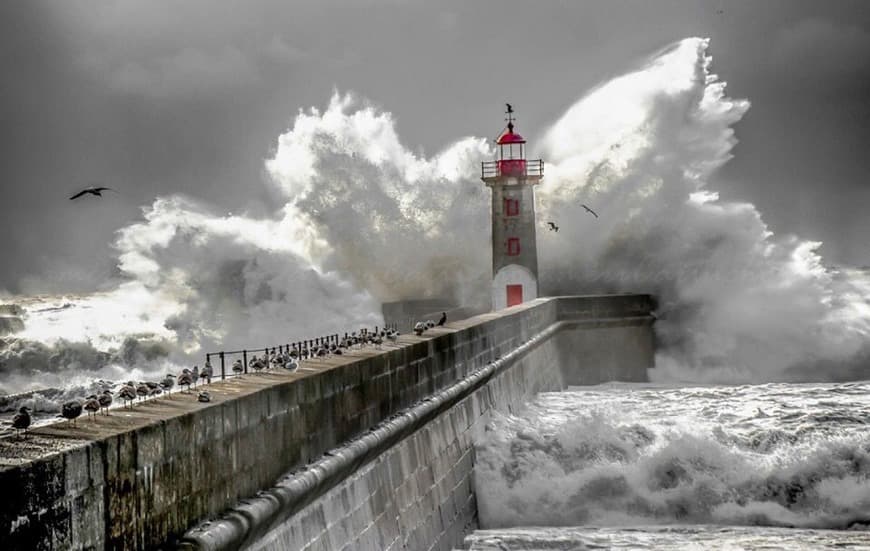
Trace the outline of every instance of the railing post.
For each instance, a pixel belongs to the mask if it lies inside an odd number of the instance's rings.
[[[242,351],[243,355],[243,370],[246,375],[248,372],[247,349]]]
[[[221,375],[221,379],[224,380],[226,376],[225,371],[225,355],[223,351],[219,352],[220,361]]]

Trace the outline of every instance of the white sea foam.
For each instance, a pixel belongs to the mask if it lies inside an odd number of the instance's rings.
[[[475,480],[481,520],[483,527],[682,524],[751,525],[841,529],[870,522],[870,437],[865,429],[870,420],[870,383],[811,385],[781,384],[768,385],[661,388],[628,385],[593,387],[543,394],[520,416],[496,416],[478,447]]]

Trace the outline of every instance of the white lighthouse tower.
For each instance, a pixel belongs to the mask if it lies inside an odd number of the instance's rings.
[[[482,163],[482,179],[492,191],[492,256],[493,262],[492,307],[497,310],[537,298],[538,294],[538,273],[534,187],[543,177],[543,161],[525,159],[525,139],[514,131],[513,108],[507,103],[507,129],[497,140],[497,160]]]

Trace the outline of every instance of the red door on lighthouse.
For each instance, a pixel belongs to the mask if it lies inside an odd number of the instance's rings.
[[[523,298],[522,285],[515,284],[511,284],[506,286],[507,300],[507,307],[510,307],[519,304],[523,303]]]

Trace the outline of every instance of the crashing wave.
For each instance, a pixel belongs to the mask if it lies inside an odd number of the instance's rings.
[[[865,429],[870,420],[869,383],[824,386],[772,385],[648,390],[630,386],[612,388],[600,387],[542,395],[523,416],[497,416],[477,448],[476,483],[483,527],[675,524],[713,524],[845,529],[867,521],[870,508],[870,438]]]

